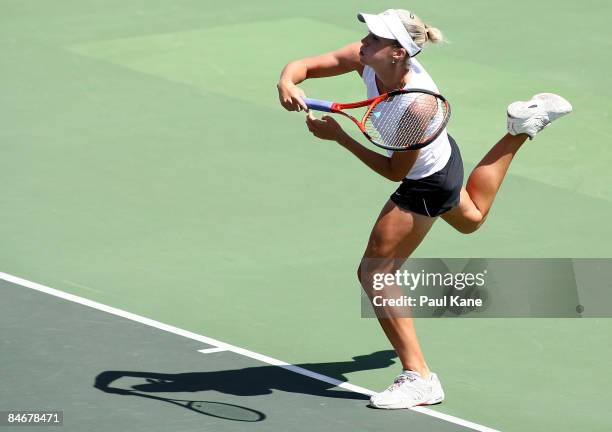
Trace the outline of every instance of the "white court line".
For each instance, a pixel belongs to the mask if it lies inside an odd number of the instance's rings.
[[[211,348],[198,350],[198,352],[205,354],[215,353],[218,352],[223,352],[227,350],[217,347],[215,348]]]
[[[125,311],[52,288],[8,274],[0,272],[0,279],[28,288],[102,311],[184,337],[211,345],[219,349],[229,351],[272,365],[348,390],[367,395],[373,395],[374,391],[332,378],[268,356],[261,354],[198,334]],[[439,412],[423,407],[415,407],[411,410],[482,432],[499,432],[498,430],[450,415]]]

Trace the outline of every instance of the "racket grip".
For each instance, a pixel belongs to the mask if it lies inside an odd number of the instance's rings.
[[[305,102],[309,109],[326,112],[333,112],[332,108],[333,102],[328,101],[324,100],[312,99],[311,98],[303,97],[303,101]]]

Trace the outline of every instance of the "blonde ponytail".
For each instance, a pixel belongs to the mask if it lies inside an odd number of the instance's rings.
[[[429,25],[425,24],[427,39],[428,42],[435,43],[439,43],[444,42],[444,37],[442,32],[437,28],[428,26]]]
[[[420,18],[408,10],[400,9],[395,10],[401,21],[415,43],[417,46],[422,47],[426,42],[435,43],[439,43],[444,41],[443,33],[437,28],[424,24]]]

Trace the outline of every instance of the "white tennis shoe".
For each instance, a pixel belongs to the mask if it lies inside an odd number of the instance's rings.
[[[423,379],[419,373],[411,371],[404,371],[402,374],[395,378],[394,383],[383,392],[373,395],[370,400],[370,405],[376,408],[387,409],[403,409],[421,405],[430,405],[439,403],[443,401],[445,396],[440,381],[435,373],[431,373],[427,379]]]
[[[550,93],[541,93],[534,96],[528,101],[519,101],[511,103],[508,107],[507,112],[507,122],[508,132],[512,135],[516,135],[523,133],[529,135],[530,139],[534,139],[535,135],[555,120],[571,112],[573,107],[567,100],[558,95]]]

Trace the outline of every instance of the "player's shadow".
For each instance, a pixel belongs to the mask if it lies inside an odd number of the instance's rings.
[[[278,366],[257,366],[246,368],[204,372],[191,372],[174,374],[136,371],[104,371],[96,377],[94,386],[103,392],[125,395],[138,396],[170,403],[204,414],[223,419],[242,421],[261,421],[265,419],[265,414],[255,410],[237,405],[207,401],[198,401],[168,397],[168,393],[202,392],[212,390],[226,394],[238,396],[255,396],[271,394],[275,390],[324,397],[358,400],[368,400],[367,395],[338,388],[333,384],[292,372]],[[343,381],[346,381],[345,374],[353,372],[387,367],[394,363],[395,351],[385,350],[366,355],[355,356],[351,361],[337,362],[300,364],[296,366]],[[130,382],[130,386],[125,385],[126,379]]]

